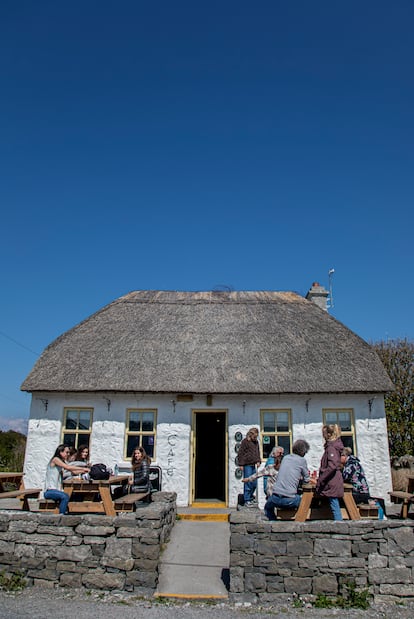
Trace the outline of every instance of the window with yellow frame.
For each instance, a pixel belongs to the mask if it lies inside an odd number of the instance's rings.
[[[354,423],[354,409],[330,408],[328,409],[323,409],[323,425],[338,424],[341,429],[341,438],[345,447],[351,447],[353,454],[356,454],[355,428]]]
[[[127,409],[126,432],[124,456],[127,459],[131,458],[133,450],[137,447],[141,446],[151,458],[154,458],[155,450],[156,426],[156,421],[157,409]]]
[[[285,454],[290,453],[291,449],[292,437],[291,409],[261,409],[261,430],[262,452],[263,458],[267,460],[274,446],[280,446],[284,448]]]
[[[64,409],[64,414],[62,434],[62,443],[78,449],[82,445],[90,446],[90,440],[92,429],[93,408],[76,408],[68,407]]]

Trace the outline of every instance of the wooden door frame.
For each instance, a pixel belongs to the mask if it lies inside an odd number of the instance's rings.
[[[224,442],[225,442],[224,459],[224,479],[225,489],[224,493],[225,497],[225,505],[228,505],[228,408],[196,408],[191,410],[192,419],[191,426],[190,451],[190,506],[195,502],[195,475],[196,453],[196,416],[198,413],[207,414],[213,414],[220,413],[225,415]]]

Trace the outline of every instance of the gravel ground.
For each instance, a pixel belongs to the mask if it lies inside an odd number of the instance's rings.
[[[414,615],[414,602],[408,602],[404,605],[393,603],[374,605],[367,610],[294,608],[291,603],[281,603],[277,606],[259,606],[247,603],[184,601],[157,600],[150,598],[140,598],[132,594],[118,593],[89,593],[77,590],[43,589],[37,587],[27,589],[18,593],[10,593],[0,592],[0,619],[43,619],[47,617],[59,617],[59,619],[94,619],[102,617],[110,617],[110,619],[136,619],[142,616],[148,619],[165,619],[186,618],[205,619],[220,616],[220,619],[228,619],[242,616],[249,617],[296,619],[300,618],[319,619],[336,616],[348,619],[380,619],[384,618],[403,619],[412,619]]]

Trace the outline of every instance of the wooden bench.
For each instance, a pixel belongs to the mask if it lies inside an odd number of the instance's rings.
[[[378,519],[378,509],[379,509],[377,505],[373,505],[366,503],[362,503],[357,505],[360,515],[362,519]]]
[[[294,520],[297,512],[297,509],[282,509],[278,508],[280,509],[276,509],[276,516],[277,520],[283,520],[285,521],[290,520]]]
[[[44,511],[50,512],[58,514],[59,512],[59,507],[57,502],[53,500],[48,500],[44,499],[39,501],[39,511],[43,512]]]
[[[404,519],[408,518],[408,513],[410,505],[414,502],[414,494],[408,492],[398,491],[388,492],[390,496],[392,501],[398,503],[402,502],[400,517]]]
[[[100,513],[105,514],[105,510],[102,502],[97,502],[86,500],[80,502],[76,501],[68,504],[68,513]],[[50,500],[44,499],[39,502],[39,506],[38,510],[41,512],[49,512],[59,514],[59,503],[53,500],[49,499]]]
[[[22,499],[22,510],[26,511],[30,511],[28,500],[30,498],[38,499],[41,491],[41,489],[19,489],[21,490],[9,491],[0,493],[0,499],[17,498]]]
[[[135,503],[138,501],[142,502],[142,504],[148,503],[150,498],[150,493],[130,493],[119,498],[114,501],[114,506],[116,513],[121,512],[132,512],[136,507]]]

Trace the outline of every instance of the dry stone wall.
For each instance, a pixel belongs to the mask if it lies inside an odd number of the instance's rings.
[[[291,521],[262,522],[255,509],[231,513],[230,520],[231,535],[230,546],[230,590],[233,597],[249,599],[253,596],[261,601],[286,598],[295,594],[307,596],[326,595],[342,595],[346,593],[345,584],[351,582],[361,589],[369,589],[376,601],[414,599],[414,522],[399,520],[369,520],[336,522],[330,521],[310,521],[303,523]]]
[[[158,569],[160,553],[164,544],[168,541],[176,516],[176,494],[160,492],[153,495],[155,501],[131,514],[121,514],[114,518],[100,515],[55,515],[44,513],[22,512],[0,512],[0,569],[10,573],[18,571],[24,574],[29,585],[56,586],[108,590],[121,590],[145,593],[156,588],[158,581]]]

